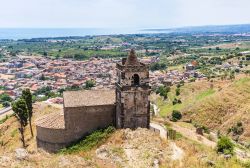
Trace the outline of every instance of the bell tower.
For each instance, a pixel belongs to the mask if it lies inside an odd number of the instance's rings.
[[[134,129],[139,127],[144,128],[149,128],[150,118],[150,105],[149,96],[150,92],[149,79],[149,68],[146,64],[139,62],[137,58],[134,50],[132,49],[129,54],[128,57],[122,60],[122,63],[117,63],[116,68],[117,72],[116,93],[116,128],[129,128]]]

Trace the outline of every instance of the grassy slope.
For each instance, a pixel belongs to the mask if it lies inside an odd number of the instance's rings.
[[[190,111],[192,111],[187,115],[196,121],[213,129],[219,129],[225,132],[238,121],[242,121],[245,130],[243,135],[241,138],[245,139],[250,140],[250,88],[250,78],[244,77],[233,82],[229,82],[224,88],[223,86],[221,91],[217,91],[211,96],[207,97],[202,101],[196,104],[196,106],[192,107]]]
[[[175,105],[173,106],[171,102],[175,96],[175,88],[172,88],[169,96],[169,100],[165,101],[158,99],[157,103],[160,108],[160,112],[161,116],[165,116],[171,114],[172,110],[179,110],[183,112],[185,119],[191,119],[195,122],[202,125],[206,126],[212,129],[216,130],[220,129],[225,133],[227,129],[234,125],[238,121],[242,121],[245,130],[243,135],[241,136],[242,140],[250,141],[250,78],[243,75],[237,77],[236,81],[228,81],[214,80],[211,88],[211,82],[205,81],[199,81],[192,83],[185,84],[181,89],[181,95],[178,97],[182,99],[182,104]]]
[[[190,107],[197,103],[199,101],[200,101],[207,96],[214,93],[214,89],[210,89],[210,82],[204,81],[198,81],[194,83],[188,83],[181,87],[181,95],[179,96],[175,96],[175,91],[176,87],[172,87],[170,92],[168,94],[168,98],[167,100],[163,100],[160,98],[158,98],[157,103],[160,109],[160,115],[163,116],[169,115],[173,110],[187,111],[185,109]],[[172,102],[175,99],[173,98],[181,99],[182,103],[180,104],[173,105]]]

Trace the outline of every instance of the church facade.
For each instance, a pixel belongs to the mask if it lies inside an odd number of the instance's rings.
[[[118,128],[128,128],[135,129],[139,127],[145,128],[149,128],[150,118],[150,107],[149,96],[150,92],[149,79],[149,69],[148,65],[139,62],[134,51],[132,49],[127,58],[122,60],[122,62],[116,64],[117,75],[116,90],[95,90],[73,91],[68,91],[63,93],[63,97],[64,101],[63,106],[63,112],[47,114],[36,121],[37,135],[36,137],[37,141],[37,146],[49,152],[55,152],[72,144],[85,136],[98,129],[112,125]]]

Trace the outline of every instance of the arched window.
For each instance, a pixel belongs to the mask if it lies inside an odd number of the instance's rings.
[[[134,74],[133,77],[133,84],[135,85],[139,85],[140,83],[140,79],[138,74]]]

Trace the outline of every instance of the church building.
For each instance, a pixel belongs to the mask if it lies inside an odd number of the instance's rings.
[[[94,90],[72,91],[67,91],[63,93],[63,97],[64,101],[63,106],[63,111],[56,113],[51,113],[40,118],[36,121],[37,135],[37,146],[49,152],[55,152],[72,144],[85,136],[98,129],[112,125],[119,129],[126,128],[135,129],[139,127],[144,128],[149,128],[150,120],[150,107],[149,96],[150,92],[149,79],[149,66],[139,61],[136,56],[135,51],[132,49],[127,58],[122,59],[122,62],[116,64],[117,75],[116,90]]]

